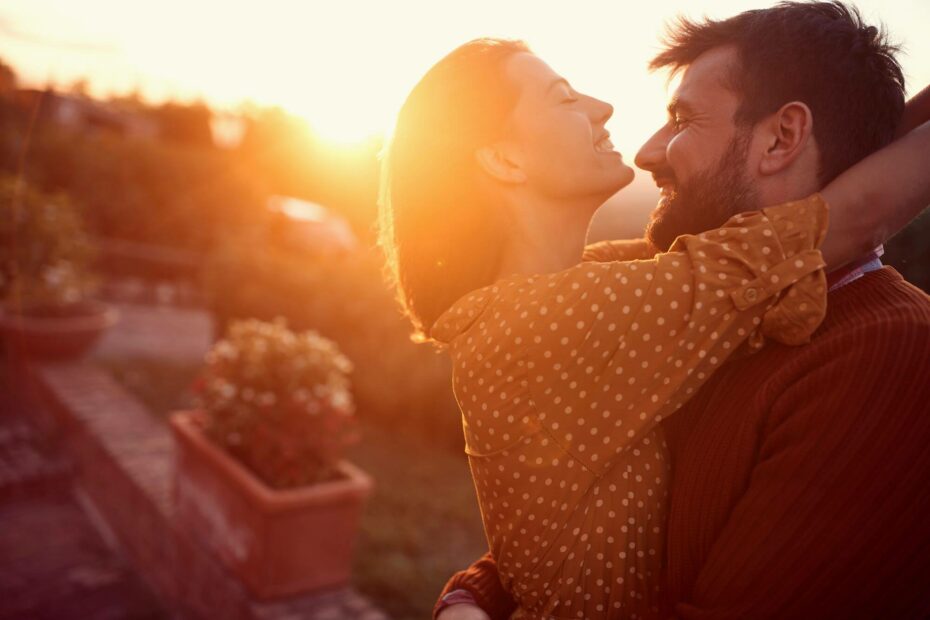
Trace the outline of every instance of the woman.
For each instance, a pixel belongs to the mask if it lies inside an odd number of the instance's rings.
[[[623,262],[624,244],[601,245],[580,265],[589,218],[606,199],[631,181],[632,173],[612,147],[604,125],[613,111],[609,105],[577,93],[520,42],[478,39],[459,48],[435,65],[413,90],[401,112],[384,167],[382,206],[383,243],[404,305],[421,339],[447,345],[454,361],[454,389],[463,414],[466,444],[486,532],[504,584],[520,605],[515,618],[600,617],[610,612],[634,618],[656,614],[668,463],[658,421],[676,410],[736,349],[762,346],[765,336],[790,344],[802,344],[819,324],[825,310],[824,262],[841,266],[875,241],[864,232],[831,237],[822,257],[817,250],[826,235],[826,205],[822,196],[736,216],[715,232],[680,238],[669,252],[647,260]],[[847,197],[848,185],[823,191],[831,197],[833,226],[860,221],[859,231],[871,230],[877,215]],[[919,210],[912,204],[884,220],[908,219]]]

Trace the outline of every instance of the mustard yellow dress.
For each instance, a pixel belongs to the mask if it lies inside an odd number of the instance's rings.
[[[448,345],[453,362],[453,388],[462,412],[466,447],[486,534],[503,583],[520,605],[512,618],[646,618],[656,616],[663,549],[669,463],[659,421],[679,408],[732,353],[761,347],[766,337],[791,345],[806,342],[826,313],[826,286],[819,246],[826,230],[827,206],[818,194],[807,199],[733,217],[721,229],[677,239],[670,252],[645,260],[620,261],[632,246],[607,243],[590,247],[586,262],[554,274],[510,276],[461,298],[436,322],[430,336]]]

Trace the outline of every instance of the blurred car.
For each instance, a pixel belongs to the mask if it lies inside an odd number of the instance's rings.
[[[270,232],[273,242],[285,244],[289,248],[296,250],[324,254],[338,254],[354,251],[358,246],[358,240],[347,220],[317,203],[288,196],[274,195],[268,198],[267,206],[273,215]]]

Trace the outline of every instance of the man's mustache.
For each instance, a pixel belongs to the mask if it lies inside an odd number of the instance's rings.
[[[651,175],[653,178],[655,185],[660,188],[666,185],[676,185],[676,180],[674,174],[669,171],[664,171],[662,172],[653,172]]]

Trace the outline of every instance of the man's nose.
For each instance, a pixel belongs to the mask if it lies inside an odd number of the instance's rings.
[[[666,158],[666,149],[668,142],[666,135],[666,128],[662,127],[653,134],[639,150],[636,155],[634,161],[637,167],[649,171],[653,171],[661,168],[665,166]]]

